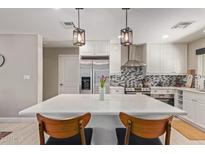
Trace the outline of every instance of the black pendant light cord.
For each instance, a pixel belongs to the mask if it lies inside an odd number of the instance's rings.
[[[81,9],[78,9],[78,28],[80,28],[80,11],[79,10]]]
[[[78,28],[80,28],[80,10],[84,9],[82,8],[76,8],[77,11],[78,9]]]
[[[129,9],[126,9],[126,27],[127,29],[128,17],[127,19],[128,14],[127,16],[127,10]]]
[[[128,26],[128,10],[131,8],[123,8],[121,9],[126,11],[126,29]]]

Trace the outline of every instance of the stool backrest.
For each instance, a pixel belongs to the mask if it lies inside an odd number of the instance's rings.
[[[135,117],[122,112],[119,115],[122,122],[126,128],[127,129],[126,131],[125,144],[128,144],[129,140],[130,133],[131,133],[140,137],[146,138],[149,139],[157,138],[166,132],[165,143],[166,144],[170,144],[171,123],[173,117],[171,116],[167,118],[163,119],[151,120],[137,118]]]
[[[44,133],[44,132],[50,136],[52,137],[61,139],[62,138],[67,138],[71,137],[80,133],[82,144],[87,144],[84,142],[86,142],[84,133],[84,129],[85,127],[88,123],[91,117],[91,115],[92,114],[88,113],[85,114],[74,118],[62,120],[52,119],[44,116],[38,113],[37,116],[37,117],[39,124],[39,128],[40,144],[45,144]]]

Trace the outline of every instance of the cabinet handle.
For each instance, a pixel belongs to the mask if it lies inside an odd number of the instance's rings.
[[[197,100],[193,99],[191,100],[194,102],[199,102]]]

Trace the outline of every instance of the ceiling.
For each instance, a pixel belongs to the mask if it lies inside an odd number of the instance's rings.
[[[158,8],[148,9],[134,8],[129,10],[128,15],[128,26],[132,28],[134,32],[134,44],[152,43],[173,42],[190,42],[205,36],[204,30],[205,28],[205,9],[168,9],[170,8],[162,9]],[[72,28],[66,29],[59,22],[66,21],[71,21],[77,24],[77,13],[75,9],[68,8],[56,9],[49,8],[43,9],[0,9],[0,33],[38,33],[43,36],[44,46],[53,47],[61,47],[72,46]],[[119,30],[125,27],[125,13],[121,8],[109,9],[86,9],[81,11],[81,28],[86,29],[86,40],[108,40],[119,41]],[[185,29],[171,29],[171,27],[181,21],[195,21],[194,23]],[[169,35],[169,38],[163,39],[161,35]]]

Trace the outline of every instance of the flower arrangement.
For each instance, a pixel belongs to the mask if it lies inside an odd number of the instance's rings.
[[[103,75],[100,77],[100,87],[103,88],[105,87],[105,84],[108,77],[107,77]]]

